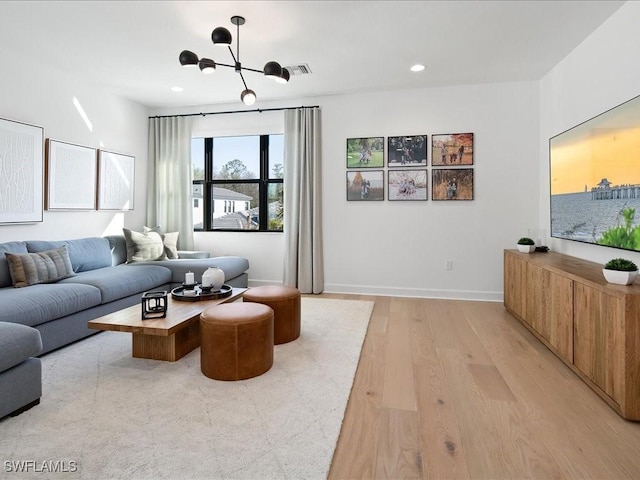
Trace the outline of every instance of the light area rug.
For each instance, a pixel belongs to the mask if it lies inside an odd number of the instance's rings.
[[[270,371],[256,378],[235,382],[214,381],[200,372],[200,350],[196,349],[175,363],[131,358],[131,334],[116,332],[101,333],[43,357],[43,393],[41,404],[18,416],[0,421],[0,478],[163,479],[326,479],[337,441],[374,302],[302,297],[302,334],[296,341],[274,347],[274,364]],[[30,473],[7,473],[7,462],[35,462]],[[40,473],[32,470],[51,469],[52,462],[58,462],[56,468],[76,471]]]

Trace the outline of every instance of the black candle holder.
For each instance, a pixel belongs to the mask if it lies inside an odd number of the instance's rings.
[[[168,304],[168,295],[166,291],[152,291],[143,293],[141,298],[142,312],[142,319],[165,318]]]

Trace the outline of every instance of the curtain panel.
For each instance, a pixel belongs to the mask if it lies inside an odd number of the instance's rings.
[[[149,118],[149,148],[147,198],[147,223],[148,227],[160,226],[163,232],[179,232],[178,243],[179,250],[193,250],[192,170],[191,161],[191,135],[192,121],[191,117]]]
[[[322,247],[321,156],[321,132],[320,109],[316,107],[285,110],[284,154],[285,168],[284,186],[285,206],[284,215],[285,259],[284,284],[298,288],[303,293],[322,293],[324,286],[323,251]]]

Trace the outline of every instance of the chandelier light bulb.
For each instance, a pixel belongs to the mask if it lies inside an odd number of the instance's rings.
[[[231,45],[232,41],[232,36],[230,32],[226,28],[222,27],[217,27],[212,31],[211,38],[214,45],[223,47]]]
[[[279,63],[274,61],[270,61],[265,64],[264,69],[264,75],[268,77],[276,79],[282,76],[282,68]]]
[[[179,58],[180,64],[185,67],[193,67],[198,65],[198,56],[193,52],[186,50],[184,50],[180,53]]]
[[[199,62],[199,67],[203,74],[210,74],[215,72],[216,66],[214,61],[210,59],[206,58],[202,58]]]
[[[284,84],[288,83],[289,79],[290,79],[290,75],[289,71],[285,68],[283,66],[282,70],[282,74],[278,77],[275,78],[276,82]]]
[[[241,101],[246,105],[253,105],[257,99],[256,95],[254,91],[250,89],[247,89],[242,92],[241,97]]]

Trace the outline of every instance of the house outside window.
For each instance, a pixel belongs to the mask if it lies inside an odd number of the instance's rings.
[[[193,194],[194,203],[193,215],[194,221],[194,230],[211,231],[283,231],[283,183],[284,171],[283,148],[283,135],[265,135],[199,138],[192,139]]]

